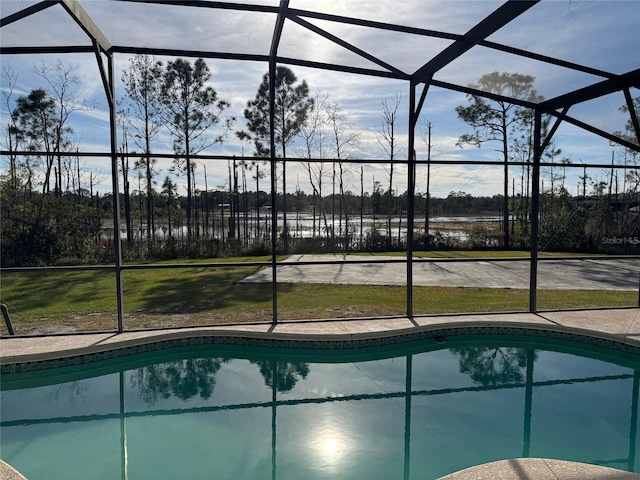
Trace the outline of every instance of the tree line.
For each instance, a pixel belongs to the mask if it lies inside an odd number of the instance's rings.
[[[343,109],[326,95],[311,96],[308,84],[287,67],[278,66],[275,71],[274,153],[278,160],[275,205],[263,183],[269,170],[263,159],[270,156],[269,72],[264,75],[254,98],[245,104],[245,128],[237,128],[237,119],[228,115],[229,105],[210,84],[211,73],[204,59],[177,59],[164,64],[147,55],[133,56],[121,77],[125,93],[118,103],[119,138],[118,159],[122,184],[121,201],[125,257],[132,260],[270,253],[271,209],[278,211],[278,248],[284,253],[299,251],[405,250],[408,196],[394,184],[394,167],[408,156],[398,144],[397,125],[401,95],[382,100],[375,138],[389,160],[385,178],[365,187],[363,167],[353,162],[360,150],[360,136]],[[3,142],[8,164],[1,178],[2,266],[111,262],[113,196],[93,191],[101,179],[83,167],[81,150],[69,122],[70,115],[95,108],[95,101],[78,93],[80,82],[75,67],[58,62],[34,69],[46,86],[14,99],[15,74],[3,67],[4,107],[9,114]],[[427,163],[426,192],[415,194],[415,240],[417,248],[526,248],[530,243],[531,184],[533,152],[533,112],[518,106],[467,94],[468,104],[456,108],[459,119],[473,128],[473,133],[459,136],[459,146],[498,142],[504,165],[504,192],[490,197],[473,196],[463,192],[451,192],[445,199],[430,196],[430,167]],[[545,248],[581,251],[633,251],[638,232],[637,202],[639,181],[638,168],[610,169],[604,181],[583,173],[582,195],[570,195],[565,183],[568,159],[562,158],[558,167],[546,172],[540,200],[540,242]],[[224,186],[209,186],[206,165],[197,158],[199,153],[234,138],[250,143],[254,156],[227,159],[228,178]],[[494,72],[482,77],[474,87],[535,102],[542,99],[533,88],[534,78],[519,74]],[[429,220],[437,215],[494,215],[502,220],[468,227],[464,239],[445,237]],[[300,162],[312,191],[287,191],[286,157],[292,154]],[[173,163],[161,182],[155,149],[161,139],[171,139]],[[637,152],[624,148],[621,155],[625,166],[637,166]],[[562,154],[552,141],[543,154],[549,162]],[[431,160],[431,122],[422,133]],[[620,137],[634,138],[630,119]],[[196,183],[196,170],[204,169],[204,186]],[[186,196],[177,188],[179,177],[186,188]],[[549,119],[543,120],[543,135],[549,132]],[[521,163],[519,175],[515,173],[514,160]],[[300,223],[305,223],[306,234],[301,236]]]

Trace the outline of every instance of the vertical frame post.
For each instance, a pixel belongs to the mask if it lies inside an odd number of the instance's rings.
[[[120,234],[120,210],[119,187],[119,179],[117,149],[116,107],[115,96],[115,71],[114,67],[113,54],[109,52],[108,57],[108,86],[110,94],[108,96],[110,119],[110,140],[112,176],[113,206],[113,221],[116,286],[117,318],[118,323],[117,330],[121,334],[124,330],[124,306],[123,293],[122,270],[122,244]]]
[[[538,262],[538,246],[539,224],[539,208],[540,186],[540,163],[542,151],[541,142],[541,132],[542,126],[541,111],[536,109],[534,115],[534,154],[532,178],[532,183],[531,222],[531,249],[530,254],[531,258],[530,271],[530,288],[529,311],[534,314],[537,310],[537,284]]]
[[[271,264],[272,274],[272,324],[277,323],[278,310],[277,299],[277,199],[276,193],[277,183],[276,167],[277,169],[274,125],[275,121],[275,95],[276,73],[276,63],[275,58],[271,58],[269,62],[269,118],[270,138],[271,198],[271,222],[272,226],[271,231],[272,260]]]
[[[279,12],[276,20],[276,24],[273,35],[269,57],[269,125],[270,147],[271,187],[271,216],[272,232],[271,236],[272,254],[272,324],[276,325],[278,312],[277,297],[277,213],[276,202],[277,198],[276,191],[277,184],[276,172],[277,164],[274,126],[275,120],[275,91],[277,67],[277,52],[288,8],[289,0],[280,0]]]
[[[407,306],[407,317],[413,318],[413,239],[414,227],[415,205],[415,173],[416,169],[415,142],[415,126],[419,112],[416,112],[416,84],[412,81],[410,83],[409,110],[408,149],[408,191],[407,197],[408,201],[407,212]]]

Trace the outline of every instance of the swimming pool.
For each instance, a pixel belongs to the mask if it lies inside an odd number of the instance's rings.
[[[3,376],[1,408],[1,457],[31,480],[59,478],[188,479],[271,479],[376,478],[432,479],[480,463],[516,457],[545,457],[591,463],[638,472],[637,421],[640,362],[637,356],[559,340],[530,337],[477,335],[437,338],[390,346],[327,351],[212,345],[177,348],[69,368]]]

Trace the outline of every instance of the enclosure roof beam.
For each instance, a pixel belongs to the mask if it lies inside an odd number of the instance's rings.
[[[95,40],[102,51],[107,52],[111,49],[112,45],[100,29],[89,15],[80,4],[77,0],[60,0],[65,9],[92,40]]]
[[[562,108],[604,96],[631,87],[640,88],[640,68],[627,73],[568,93],[539,103],[543,112],[549,112]]]
[[[510,0],[505,3],[439,54],[416,71],[412,76],[413,83],[420,83],[431,77],[438,71],[446,66],[492,34],[516,18],[537,3],[540,0],[526,0],[518,1]]]
[[[261,61],[266,62],[270,59],[268,55],[258,54],[249,54],[195,50],[173,49],[162,48],[142,47],[135,47],[119,45],[114,45],[111,50],[114,53],[151,55],[160,56],[186,57],[193,58],[218,59],[231,60],[254,61]]]
[[[633,151],[640,152],[640,145],[632,143],[628,140],[597,128],[567,115],[562,112],[551,111],[549,112],[545,112],[558,118],[566,122],[574,125],[613,142],[621,145]]]
[[[625,88],[624,91],[625,99],[627,103],[627,109],[630,116],[631,124],[633,126],[638,144],[640,144],[640,123],[638,119],[638,112],[635,107],[629,88]]]
[[[103,85],[104,91],[111,108],[115,105],[115,100],[113,97],[112,89],[109,81],[108,74],[105,68],[101,52],[96,40],[93,40],[94,47],[94,51],[99,71]]]
[[[298,9],[288,9],[289,16],[313,18],[338,23],[362,26],[377,29],[458,41],[464,39],[463,35],[368,20]],[[229,10],[258,12],[278,14],[279,7],[228,2],[196,0],[114,0],[138,3]],[[496,50],[589,74],[606,78],[616,78],[615,74],[594,68],[535,53],[490,41],[482,40],[477,45]],[[4,26],[62,2],[62,0],[46,0],[0,20],[0,26]],[[3,53],[9,54],[48,53],[78,53],[76,47],[67,50],[62,47],[33,47],[39,50],[15,50],[11,48],[3,49]],[[205,51],[204,58],[227,58],[219,55],[207,55]],[[132,48],[129,52],[139,53]],[[45,50],[48,48],[58,48],[55,50]],[[88,49],[81,52],[87,52],[93,49]]]
[[[592,75],[607,78],[615,78],[617,75],[613,73],[587,66],[528,51],[510,46],[484,40],[485,41],[478,42],[478,46],[480,46],[496,50],[511,54],[530,59],[535,60],[573,70]]]
[[[291,8],[288,12],[292,15],[345,24],[354,25],[389,31],[420,35],[451,40],[455,41],[461,39],[462,35],[433,30],[386,23],[358,18],[349,17],[312,11]]]
[[[453,40],[462,39],[462,35],[451,33],[374,21],[307,10],[291,8],[287,8],[287,12],[291,16],[311,18],[333,22],[374,28],[384,30],[400,32]],[[215,9],[235,10],[246,11],[271,13],[278,14],[280,10],[279,7],[216,1],[196,0],[113,0],[122,2],[180,6],[199,7]]]
[[[443,39],[457,41],[462,39],[463,35],[433,30],[361,19],[305,10],[295,9],[289,9],[289,13],[298,17],[312,18],[331,22],[354,25],[382,30]],[[613,73],[571,62],[509,46],[486,40],[482,40],[476,44],[483,47],[555,65],[593,75],[609,78],[616,77]]]
[[[43,46],[21,47],[2,47],[1,53],[4,55],[17,55],[40,54],[56,54],[79,53],[93,53],[95,47],[87,45],[83,45],[81,46]]]
[[[423,107],[429,88],[431,84],[431,78],[425,81],[425,84],[421,94],[420,98],[413,114],[413,118],[411,124],[411,128],[415,128],[418,119]],[[413,87],[414,85],[412,82],[411,84]]]
[[[269,57],[271,63],[276,61],[277,53],[284,25],[285,20],[287,16],[287,12],[289,0],[281,0],[275,27],[272,39]]]
[[[342,65],[311,61],[294,58],[282,57],[278,57],[278,62],[284,64],[293,65],[311,68],[316,68],[331,71],[343,72],[376,77],[397,79],[406,80],[409,78],[405,75],[400,76],[394,72],[356,67]]]
[[[509,103],[523,107],[533,109],[537,108],[539,104],[522,99],[514,98],[480,90],[470,87],[462,86],[433,79],[428,82],[434,86],[467,94],[469,95],[473,95],[501,102]]]
[[[135,54],[144,54],[160,56],[176,56],[200,58],[266,62],[270,61],[270,56],[262,54],[249,54],[203,51],[187,50],[156,48],[122,46],[116,45],[112,47],[112,52],[116,53]],[[408,79],[405,74],[399,75],[394,72],[341,65],[278,56],[275,61],[285,64],[341,72],[377,77],[399,79]],[[82,51],[90,52],[94,51],[89,47]],[[26,53],[28,52],[22,51],[18,53]]]
[[[262,12],[278,14],[279,10],[279,7],[268,6],[264,5],[258,5],[227,2],[200,0],[113,0],[130,3],[139,3],[163,5],[168,5],[184,7],[194,7],[218,9],[243,11]]]
[[[289,15],[288,18],[292,21],[313,32],[368,60],[369,61],[378,65],[401,76],[408,76],[403,72],[397,68],[368,53],[330,33],[300,18],[293,15]]]
[[[3,27],[17,21],[39,12],[52,6],[60,3],[60,0],[49,0],[47,1],[42,1],[36,4],[29,7],[23,9],[11,15],[9,15],[0,19],[0,27]]]
[[[563,119],[566,115],[570,107],[566,106],[557,118],[552,127],[549,131],[546,137],[540,146],[540,153],[542,154],[550,143],[554,135],[558,129]]]

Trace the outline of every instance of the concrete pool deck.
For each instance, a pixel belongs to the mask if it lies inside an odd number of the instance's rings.
[[[111,350],[119,348],[173,339],[207,335],[223,335],[253,338],[267,338],[296,340],[307,339],[324,340],[374,338],[411,332],[461,327],[517,327],[573,333],[606,339],[640,348],[640,308],[609,309],[531,313],[498,313],[467,315],[439,315],[408,318],[296,321],[288,321],[275,324],[248,324],[226,325],[203,328],[193,328],[115,333],[80,334],[36,337],[1,337],[0,342],[0,363],[4,365],[26,362],[42,361]],[[549,459],[528,459],[505,460],[481,465],[448,475],[441,480],[593,480],[597,479],[614,480],[640,479],[640,475],[618,470],[593,465]]]
[[[580,334],[640,347],[640,308],[559,311],[534,313],[495,313],[419,316],[413,318],[339,319],[296,321],[285,321],[277,323],[241,324],[159,330],[79,334],[31,337],[1,337],[0,342],[0,361],[1,365],[29,362],[42,361],[106,351],[160,341],[199,336],[230,336],[287,340],[311,339],[320,341],[369,339],[414,332],[451,328],[474,327],[518,327]]]

